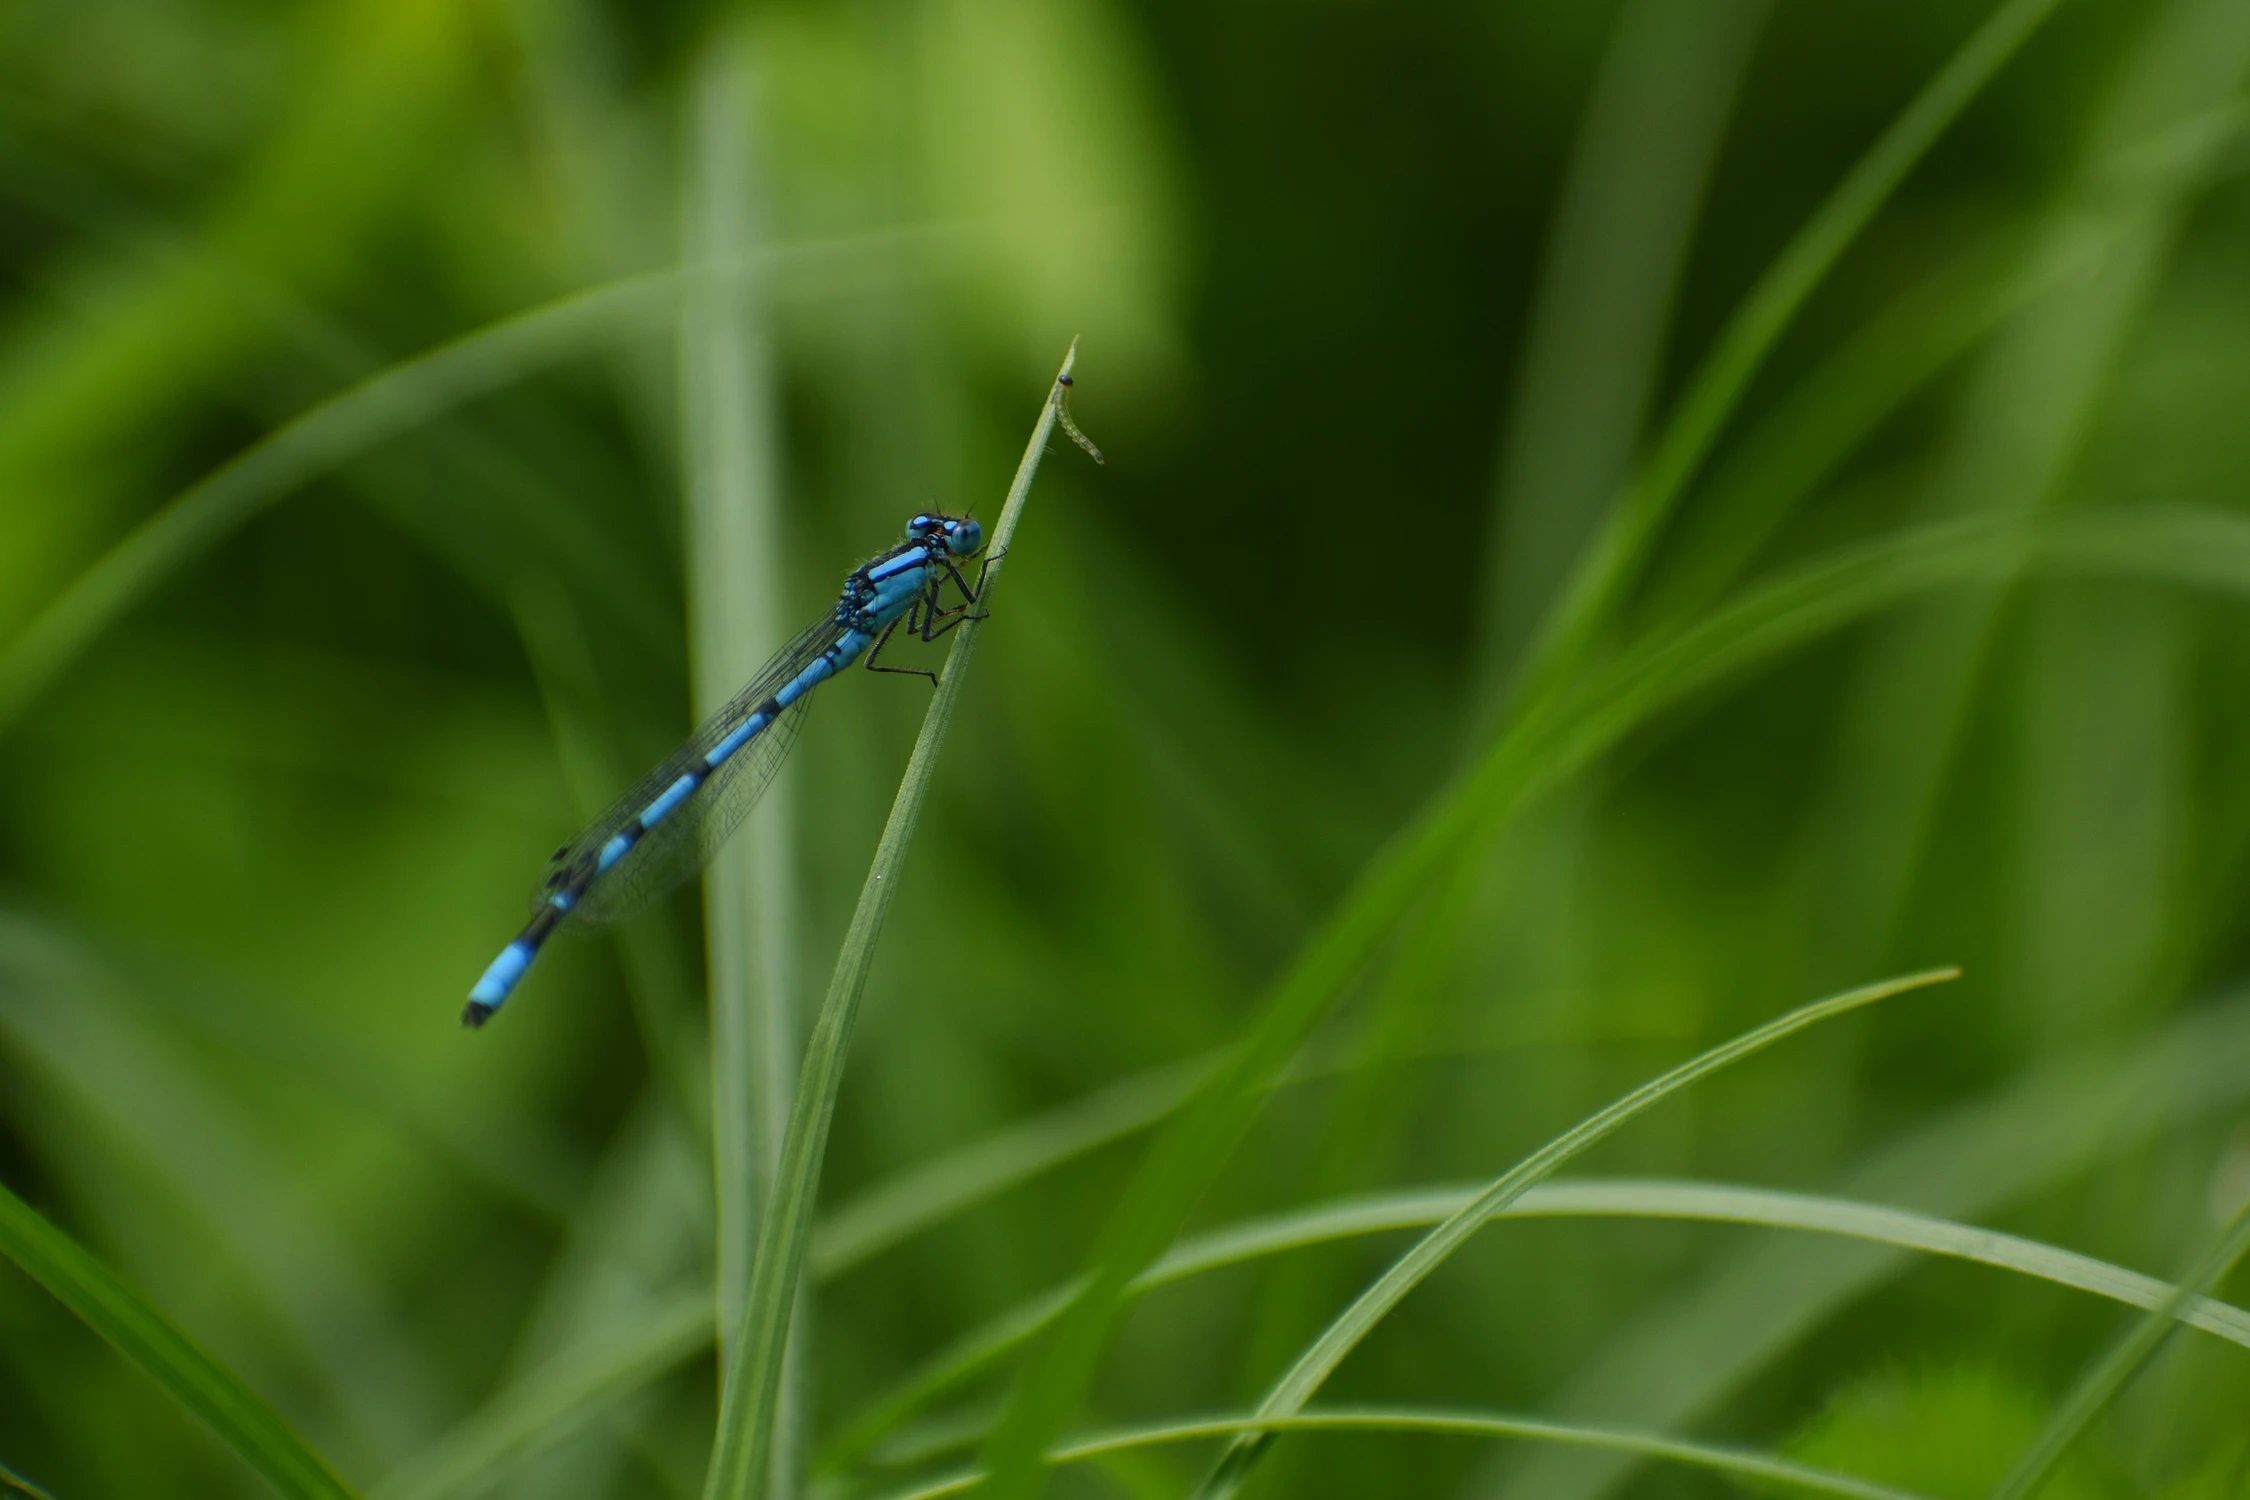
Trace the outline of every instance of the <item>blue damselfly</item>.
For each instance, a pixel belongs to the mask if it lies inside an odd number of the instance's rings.
[[[784,646],[731,701],[579,836],[556,851],[533,895],[533,916],[476,982],[463,1013],[464,1024],[479,1027],[504,1003],[552,932],[569,922],[616,920],[642,910],[694,874],[750,810],[792,745],[812,689],[863,656],[870,670],[936,677],[931,671],[878,665],[883,647],[901,627],[928,642],[969,618],[982,592],[984,573],[971,585],[958,568],[984,549],[983,531],[977,520],[931,512],[910,519],[903,541],[852,572],[833,611]],[[950,581],[963,602],[942,608],[940,590]]]

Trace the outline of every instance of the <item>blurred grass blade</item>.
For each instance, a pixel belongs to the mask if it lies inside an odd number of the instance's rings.
[[[157,586],[270,505],[318,476],[399,435],[539,371],[629,338],[666,329],[678,315],[679,277],[665,270],[590,288],[512,315],[383,370],[315,405],[251,445],[143,521],[60,593],[0,653],[0,730],[4,730],[106,627]],[[872,250],[881,253],[912,248],[935,232],[912,228],[774,247],[729,270],[737,276],[760,275],[786,264]]]
[[[52,1085],[51,1101],[70,1104],[70,1130],[82,1153],[55,1163],[90,1191],[122,1165],[145,1187],[160,1186],[178,1196],[163,1208],[144,1196],[144,1231],[205,1253],[196,1263],[246,1294],[264,1332],[278,1334],[333,1403],[334,1444],[367,1444],[366,1452],[390,1453],[429,1430],[434,1391],[430,1350],[412,1337],[358,1239],[299,1199],[265,1190],[288,1174],[279,1144],[248,1110],[246,1099],[152,1013],[126,1003],[118,978],[95,966],[70,939],[0,910],[0,968],[31,983],[0,983],[0,1047],[13,1065]]]
[[[1592,546],[1580,560],[1536,643],[1522,678],[1520,701],[1535,705],[1566,683],[1592,639],[1612,621],[1645,558],[1757,373],[1803,305],[1854,240],[1932,146],[2055,9],[2060,0],[2004,0],[1868,150],[1759,280],[1715,340],[1643,465]]]
[[[678,332],[680,431],[696,716],[700,721],[739,691],[783,642],[781,559],[787,550],[780,514],[771,344],[763,280],[729,275],[725,267],[746,259],[762,232],[762,186],[752,144],[757,122],[748,40],[738,29],[724,28],[704,47],[688,91],[682,147],[682,271]],[[731,1340],[746,1295],[759,1213],[774,1180],[795,1072],[794,974],[797,924],[793,902],[793,777],[784,765],[761,799],[758,818],[719,850],[705,873],[705,903],[717,1216],[717,1311],[723,1369],[735,1359]]]
[[[1813,1232],[1946,1256],[2004,1269],[2151,1311],[2171,1305],[2178,1289],[2158,1279],[2046,1243],[1907,1210],[1849,1199],[1717,1184],[1655,1180],[1588,1180],[1547,1184],[1524,1195],[1504,1217],[1606,1215],[1703,1220]],[[2181,1321],[2250,1349],[2250,1311],[2203,1296],[2175,1310]]]
[[[1020,1376],[986,1456],[999,1500],[1028,1500],[1037,1491],[1040,1456],[1075,1416],[1130,1280],[1162,1251],[1255,1115],[1253,1096],[1304,1040],[1341,986],[1361,968],[1429,878],[1509,815],[1536,771],[1536,746],[1519,724],[1452,795],[1443,795],[1369,863],[1328,922],[1306,943],[1288,973],[1269,989],[1234,1057],[1177,1125],[1160,1139],[1114,1209],[1093,1253],[1093,1274],[1086,1289]],[[1569,682],[1583,644],[1607,622],[1666,517],[1756,371],[1802,303],[1906,173],[2053,9],[2058,0],[2005,0],[1868,152],[1758,284],[1718,340],[1645,467],[1567,588],[1527,667],[1524,701],[1536,705]]]
[[[1776,1190],[1666,1179],[1587,1179],[1541,1183],[1499,1212],[1502,1219],[1605,1217],[1692,1220],[1825,1234],[1971,1261],[2146,1309],[2162,1308],[2176,1289],[2152,1277],[2051,1245],[1886,1205]],[[439,1500],[448,1495],[480,1492],[503,1479],[517,1461],[561,1441],[615,1403],[711,1347],[710,1300],[705,1292],[690,1290],[635,1317],[632,1332],[567,1350],[512,1385],[433,1446],[371,1488],[369,1500]],[[1430,1227],[1455,1215],[1478,1199],[1479,1186],[1426,1188],[1355,1197],[1223,1226],[1185,1239],[1135,1283],[1137,1295],[1186,1278],[1344,1238]],[[1025,1343],[1067,1304],[1067,1286],[1027,1300],[959,1339],[906,1384],[845,1423],[829,1440],[819,1462],[820,1473],[840,1474],[920,1409]],[[2182,1321],[2250,1350],[2250,1311],[2205,1297],[2179,1309]]]
[[[567,1350],[515,1384],[369,1491],[369,1500],[442,1500],[446,1496],[482,1494],[500,1481],[517,1462],[564,1439],[598,1412],[713,1346],[712,1306],[708,1291],[699,1288],[647,1309],[614,1337]]]
[[[2068,1448],[2167,1340],[2186,1315],[2189,1305],[2202,1301],[2205,1292],[2224,1278],[2250,1249],[2250,1196],[2244,1197],[2216,1241],[2162,1303],[2137,1322],[2122,1340],[2087,1372],[2027,1450],[1992,1492],[1991,1500],[2026,1500],[2045,1480]]]
[[[942,1397],[1000,1363],[1051,1325],[1083,1290],[1084,1277],[1075,1282],[1027,1300],[978,1326],[929,1358],[906,1380],[847,1418],[826,1438],[814,1464],[814,1472],[822,1477],[845,1473],[866,1458],[879,1442]]]
[[[511,592],[511,614],[546,710],[550,731],[578,819],[590,820],[602,812],[617,787],[630,785],[642,769],[622,752],[611,733],[616,720],[589,640],[566,591],[542,579],[528,579]],[[700,1149],[710,1138],[710,1082],[706,1039],[691,1012],[695,985],[672,934],[651,923],[624,923],[612,928],[641,1042],[664,1095]]]
[[[291,1500],[349,1500],[353,1493],[300,1436],[251,1390],[197,1346],[93,1256],[8,1190],[0,1185],[0,1250],[120,1353],[206,1423],[227,1446]]]
[[[706,1479],[705,1500],[740,1500],[766,1493],[783,1364],[826,1144],[854,1021],[879,933],[984,617],[973,613],[955,630],[956,637],[845,937],[826,997],[810,1037],[784,1143],[780,1174],[761,1220],[751,1283],[733,1345],[739,1356],[723,1382],[719,1422]],[[991,538],[986,587],[994,586],[1045,449],[1075,357],[1074,344],[1050,387]]]
[[[2109,1044],[2030,1073],[1992,1096],[1972,1100],[1876,1152],[1842,1179],[1838,1189],[1855,1199],[1904,1203],[1957,1219],[1983,1217],[2072,1181],[2094,1166],[2206,1121],[2227,1119],[2250,1095],[2250,997],[2238,995],[2224,1003],[2198,1005],[2143,1047],[2122,1056]],[[1880,1286],[1910,1265],[1903,1252],[1876,1244],[1775,1238],[1721,1263],[1705,1278],[1644,1312],[1585,1364],[1551,1403],[1555,1413],[1575,1421],[1674,1428],[1701,1421],[1853,1301]],[[1530,1455],[1471,1480],[1467,1493],[1538,1500],[1586,1500],[1621,1484],[1631,1467],[1626,1457]]]
[[[1552,221],[1502,435],[1493,500],[1478,651],[1479,728],[1497,706],[1508,668],[1550,605],[1556,588],[1628,475],[1642,436],[1680,277],[1713,165],[1743,76],[1770,9],[1767,0],[1680,4],[1673,0],[1634,0],[1618,9],[1570,154],[1568,172]]]
[[[1467,776],[1394,840],[1361,877],[1328,928],[1317,936],[1212,1084],[1157,1143],[1096,1248],[1092,1277],[1020,1377],[987,1456],[998,1486],[1029,1492],[1039,1449],[1026,1445],[1068,1421],[1130,1283],[1164,1248],[1159,1235],[1176,1225],[1255,1113],[1262,1090],[1433,875],[1490,843],[1530,796],[1569,775],[1665,707],[1699,689],[1928,589],[2042,562],[2241,589],[2250,586],[2250,525],[2219,513],[2147,509],[2128,516],[2093,516],[2027,526],[2001,518],[1976,518],[1888,537],[1811,563],[1688,629],[1662,635],[1613,665],[1561,710],[1515,725]]]
[[[1810,1026],[1899,994],[1958,978],[1957,969],[1940,969],[1884,981],[1805,1006],[1707,1052],[1631,1092],[1550,1142],[1506,1173],[1394,1263],[1280,1376],[1257,1410],[1261,1418],[1289,1416],[1300,1410],[1343,1360],[1392,1309],[1498,1213],[1565,1162],[1683,1088]],[[1198,1492],[1206,1500],[1220,1500],[1239,1491],[1267,1438],[1238,1437]]]
[[[34,1500],[57,1500],[51,1493],[9,1467],[6,1463],[0,1461],[0,1491],[30,1496]]]
[[[1542,1183],[1494,1215],[1505,1219],[1603,1217],[1694,1220],[1803,1231],[1851,1238],[1977,1262],[2146,1309],[2165,1307],[2177,1289],[2158,1279],[2042,1242],[1884,1205],[1802,1193],[1690,1181],[1598,1178]],[[1483,1189],[1465,1186],[1371,1195],[1240,1223],[1190,1238],[1158,1264],[1136,1289],[1145,1291],[1171,1281],[1338,1238],[1435,1225],[1473,1205]],[[2250,1311],[2205,1296],[2179,1312],[2181,1321],[2250,1349]]]
[[[2160,1307],[2175,1289],[2160,1280],[2052,1245],[1885,1205],[1782,1191],[1663,1179],[1594,1179],[1540,1184],[1501,1211],[1500,1218],[1611,1217],[1694,1220],[1811,1232],[1977,1262],[2146,1309]],[[1480,1196],[1478,1186],[1410,1190],[1344,1199],[1229,1225],[1185,1239],[1134,1284],[1137,1295],[1190,1276],[1349,1237],[1430,1227],[1462,1211]],[[819,1468],[826,1474],[849,1468],[901,1423],[1025,1343],[1065,1306],[1074,1289],[1066,1286],[1024,1301],[958,1339],[899,1387],[846,1422],[822,1452]],[[2250,1311],[2205,1297],[2185,1313],[2185,1322],[2250,1350]]]
[[[1685,629],[1660,634],[1615,661],[1562,712],[1543,749],[1544,760],[1526,786],[1538,787],[1578,769],[1670,703],[1930,590],[2011,576],[2025,567],[2063,575],[2137,578],[2240,595],[2250,591],[2250,523],[2216,510],[2153,506],[2038,521],[1991,514],[1911,529],[1810,562],[1743,596]]]
[[[138,526],[51,602],[0,655],[0,727],[5,727],[99,633],[130,606],[276,500],[349,459],[493,390],[630,333],[660,328],[672,310],[673,276],[661,272],[573,294],[485,327],[385,370],[321,402],[245,449]]]
[[[1220,1437],[1298,1431],[1416,1432],[1513,1438],[1586,1447],[1671,1461],[1769,1485],[1856,1500],[1923,1500],[1911,1492],[1761,1454],[1642,1433],[1597,1428],[1497,1413],[1409,1407],[1354,1407],[1267,1418],[1255,1416],[1194,1419],[1121,1430],[1060,1446],[1047,1456],[1050,1463],[1066,1464],[1141,1447]],[[986,1476],[971,1473],[883,1496],[881,1500],[936,1500],[977,1490]]]
[[[2170,0],[2136,19],[2105,79],[2073,177],[2045,212],[2041,235],[2058,245],[2090,232],[2111,241],[2087,277],[2061,287],[2014,319],[1985,350],[1963,383],[1952,433],[1912,495],[1920,515],[2067,510],[2105,493],[2094,436],[2111,420],[2119,367],[2143,344],[2193,220],[2195,186],[2207,179],[2224,141],[2204,130],[2212,112],[2238,102],[2250,56],[2250,14],[2228,0]],[[2091,659],[2055,633],[2057,617],[2040,612],[2029,636],[2010,646],[2007,623],[2021,598],[2005,579],[1898,620],[1855,662],[1826,785],[1805,838],[1807,923],[1826,935],[1823,963],[1851,973],[1888,951],[1909,906],[1986,689],[1985,675],[2002,651],[2024,651],[2012,670],[2034,693],[2061,656]],[[2101,856],[2114,881],[2093,899],[2106,918],[2091,951],[2076,940],[2094,929],[2072,920],[2035,934],[2018,924],[2009,941],[2044,954],[2028,981],[2058,1017],[2164,988],[2174,981],[2160,963],[2136,971],[2127,926],[2160,927],[2170,908],[2148,879]],[[2117,652],[2117,678],[2147,695],[2129,709],[2104,715],[2108,728],[2148,736],[2122,755],[2154,761],[2171,754],[2170,727],[2184,710],[2167,708],[2171,627],[2111,612],[2091,633]],[[2024,722],[2011,783],[2046,788],[2044,824],[2050,835],[2077,843],[2075,811],[2104,795],[2089,738],[2066,724]],[[2072,861],[2025,849],[2005,863],[2017,913],[2051,910],[2073,890]],[[2118,172],[2117,159],[2170,136],[2175,168],[2161,173]],[[2081,986],[2107,958],[2121,963],[2109,978]],[[2033,698],[2018,711],[2041,717],[2056,706]]]
[[[1645,613],[1654,618],[1683,618],[1721,597],[1781,529],[1793,507],[1917,392],[2010,317],[2045,297],[2092,276],[2140,227],[2139,203],[2209,179],[2222,163],[2221,146],[2240,137],[2248,122],[2240,105],[2215,109],[2112,154],[2088,172],[2107,189],[2092,204],[2040,230],[2017,224],[1995,231],[1902,295],[1778,400],[1712,474],[1694,511],[1686,515]]]
[[[2024,246],[2021,228],[1994,234],[1894,301],[1808,377],[1798,382],[1721,462],[1692,511],[1682,517],[1681,556],[1668,559],[1646,612],[1657,619],[1683,619],[1719,600],[1782,528],[1794,507],[1908,399],[2017,310],[2086,271],[2103,245],[2094,239],[2075,239],[2060,252],[2037,258]]]
[[[1210,1061],[1201,1060],[1149,1070],[884,1182],[823,1217],[813,1228],[808,1267],[816,1281],[840,1275],[918,1232],[1035,1175],[1150,1126],[1171,1114],[1209,1073]]]

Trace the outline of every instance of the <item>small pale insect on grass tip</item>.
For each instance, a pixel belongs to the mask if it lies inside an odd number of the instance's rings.
[[[1106,464],[1106,459],[1100,450],[1077,425],[1069,410],[1068,399],[1074,384],[1073,376],[1065,374],[1058,377],[1054,399],[1059,423],[1070,437],[1099,464]]]

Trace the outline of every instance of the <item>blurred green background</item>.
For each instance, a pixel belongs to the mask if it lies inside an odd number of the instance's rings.
[[[453,1018],[549,849],[692,726],[696,710],[922,506],[993,514],[1056,361],[1080,337],[1076,412],[1109,464],[1057,443],[1042,472],[878,957],[823,1183],[830,1230],[923,1167],[959,1207],[828,1263],[805,1311],[803,1444],[816,1451],[951,1340],[1073,1274],[1194,1061],[1226,1043],[1381,845],[1478,753],[1568,572],[1735,306],[1839,180],[1985,17],[1981,4],[1736,0],[791,0],[742,8],[573,0],[17,0],[0,28],[0,1179],[102,1255],[376,1495],[695,1495],[715,1404],[707,1330],[609,1399],[451,1484],[428,1456],[527,1371],[706,1296],[714,1254],[702,906],[693,890],[616,939],[555,945],[505,1016],[471,1036]],[[1194,1220],[1204,1228],[1358,1192],[1475,1183],[1681,1057],[1823,993],[1940,962],[1968,977],[1817,1031],[1669,1103],[1579,1164],[1590,1174],[1706,1178],[1871,1199],[2010,1230],[2165,1278],[2182,1272],[2250,1184],[2250,623],[2239,603],[2149,582],[2009,573],[1874,617],[1673,710],[1537,801],[1482,853],[1464,917],[1369,969],[1276,1092]],[[2250,9],[2236,0],[2073,0],[1999,73],[1816,290],[1660,538],[1618,638],[1662,630],[1795,561],[1945,517],[2250,504]],[[2130,1312],[2032,1277],[1845,1240],[1655,1218],[1553,1217],[1487,1228],[1339,1372],[1337,1397],[1562,1413],[1760,1447],[1950,1496],[1990,1486]],[[0,1263],[0,1460],[61,1496],[261,1494],[251,1471],[23,1275]],[[864,673],[828,688],[753,835],[789,876],[757,963],[802,1023],[818,999],[928,693]],[[1126,1322],[1086,1413],[1102,1423],[1245,1405],[1406,1240],[1397,1232],[1297,1249],[1160,1290]],[[2250,1494],[2250,1353],[2195,1332],[2172,1341],[2050,1482],[2054,1497]],[[1313,1435],[1279,1445],[1258,1493],[1516,1500],[1735,1493],[1709,1474],[1460,1437]],[[960,1384],[823,1484],[871,1493],[968,1454],[1007,1388],[1004,1368]],[[1068,1472],[1053,1494],[1184,1494],[1211,1451],[1182,1447]],[[759,504],[737,574],[684,497],[713,453]],[[513,340],[483,331],[593,287]]]

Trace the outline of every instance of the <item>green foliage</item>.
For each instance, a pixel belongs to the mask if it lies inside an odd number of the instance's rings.
[[[15,1195],[0,1188],[0,1251],[133,1363],[152,1376],[285,1496],[348,1500],[352,1493],[268,1406],[184,1336],[157,1310]],[[9,1485],[37,1493],[10,1472]]]
[[[570,0],[29,0],[0,28],[0,1338],[0,1492],[87,1495],[824,1496],[1123,1492],[1572,1500],[1759,1492],[2197,1499],[2241,1492],[2250,1341],[2236,1220],[2250,1148],[2250,713],[2250,12],[2236,0],[1195,6],[1176,0],[799,0],[767,7]],[[991,510],[1037,409],[1039,473],[971,679],[854,678],[823,689],[793,766],[692,896],[590,942],[558,944],[487,1032],[452,1024],[544,852],[632,780],[919,509]],[[1078,412],[1110,460],[1087,463],[1035,404],[1075,336]],[[1750,1050],[1882,981],[1958,964],[1966,977]]]
[[[1975,1500],[1999,1482],[2042,1425],[2048,1397],[1995,1367],[1972,1363],[1883,1372],[1854,1383],[1837,1394],[1822,1413],[1785,1446],[1786,1453],[1806,1463],[1867,1476],[1948,1500]],[[2084,1460],[2067,1460],[2049,1476],[2041,1493],[2055,1500],[2104,1500],[2120,1491],[2102,1480]]]

